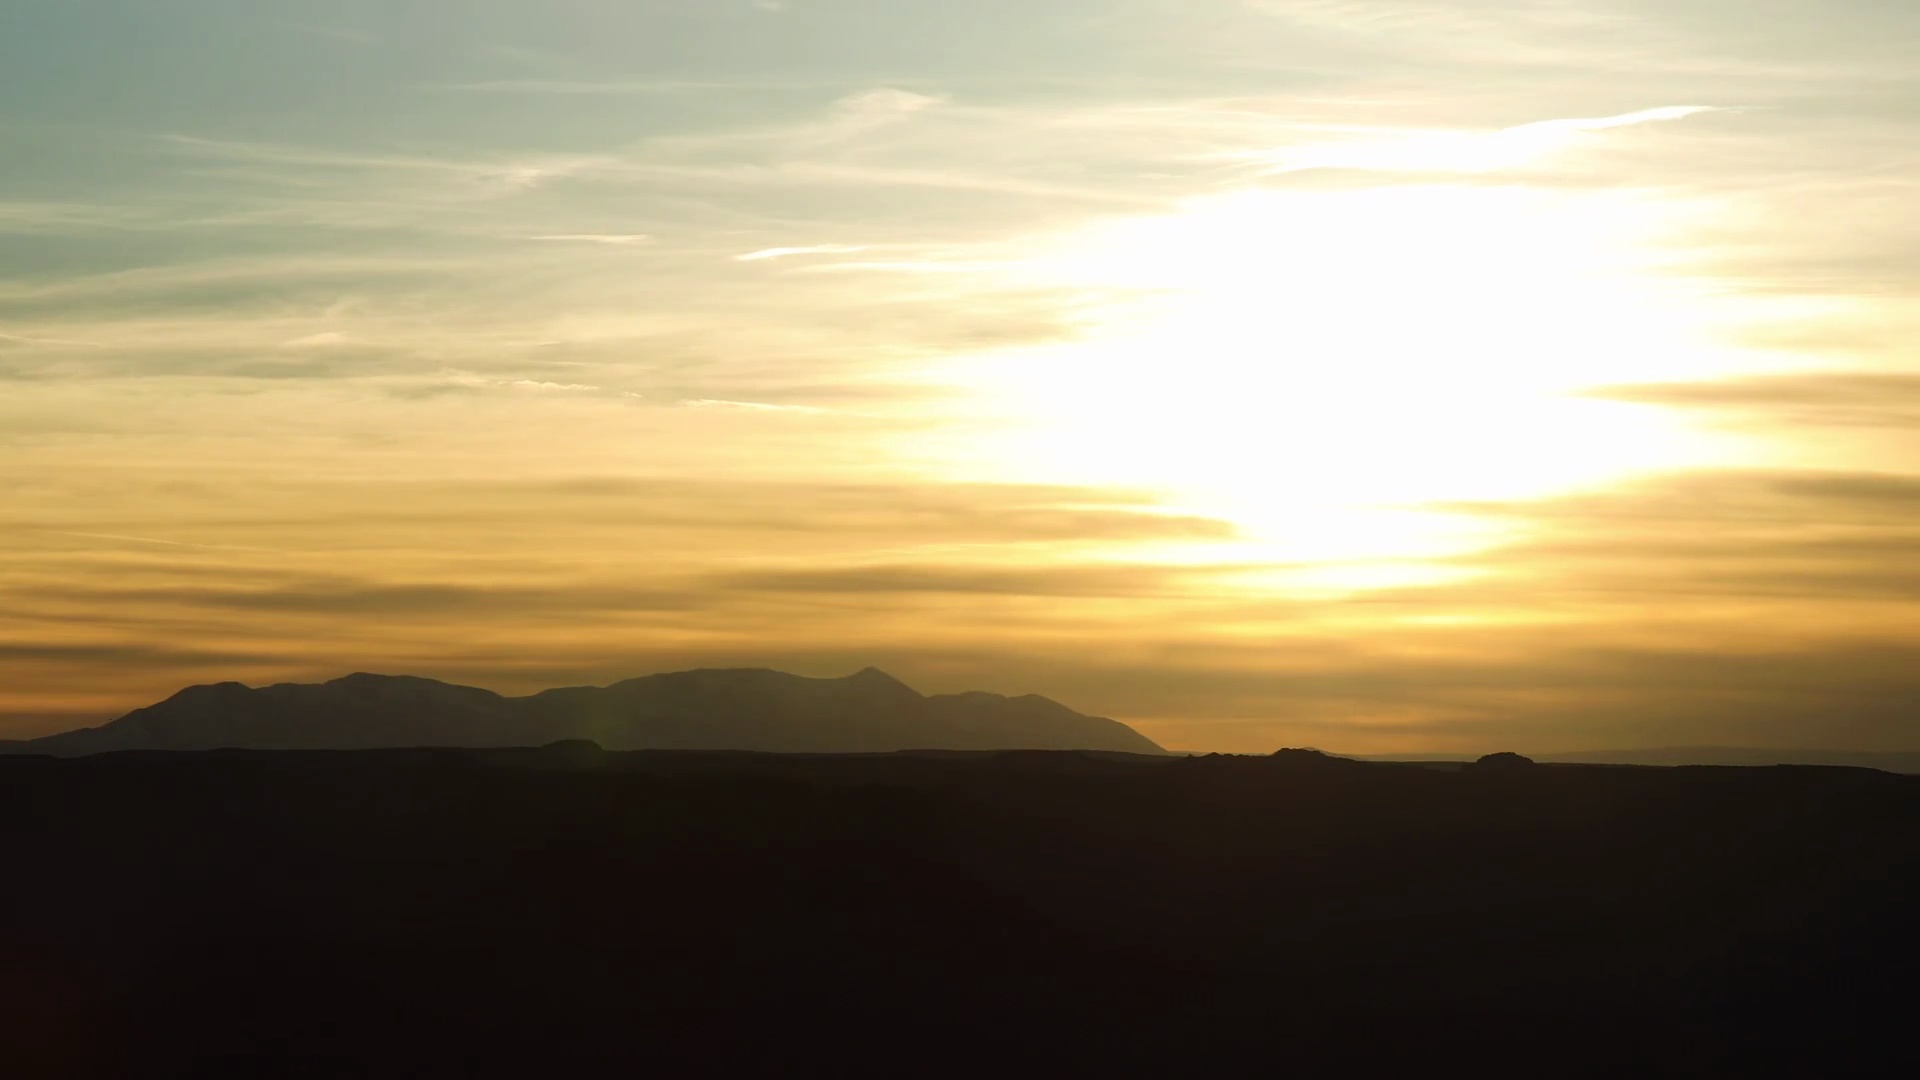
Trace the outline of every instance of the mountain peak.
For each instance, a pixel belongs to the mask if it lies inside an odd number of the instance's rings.
[[[868,666],[847,677],[846,681],[869,685],[906,690],[920,696],[902,681],[874,666]]]
[[[227,698],[251,693],[253,688],[236,681],[225,681],[216,683],[192,685],[177,692],[163,702],[202,703],[213,700]]]
[[[349,687],[407,684],[447,685],[434,680],[416,676],[393,675],[365,672],[356,672],[329,681],[326,685],[337,685]]]
[[[1365,764],[1352,759],[1329,754],[1314,748],[1284,748],[1275,752],[1267,759],[1277,765],[1296,770],[1317,770],[1350,768]]]

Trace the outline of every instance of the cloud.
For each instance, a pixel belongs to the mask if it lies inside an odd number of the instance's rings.
[[[21,348],[101,348],[100,342],[81,339],[0,334],[0,349]]]
[[[846,254],[866,251],[866,247],[834,244],[808,246],[768,248],[734,256],[735,261],[748,262],[771,260],[797,256],[824,254]]]
[[[1368,140],[1288,148],[1251,155],[1269,162],[1274,174],[1320,169],[1349,169],[1369,171],[1477,173],[1519,168],[1577,146],[1584,135],[1645,124],[1672,121],[1719,110],[1706,106],[1665,106],[1605,117],[1544,120],[1489,132],[1417,131]]]
[[[627,535],[647,526],[737,531],[743,538],[778,537],[783,549],[792,550],[802,535],[849,536],[887,548],[925,544],[998,545],[1053,544],[1065,542],[1124,543],[1181,539],[1226,540],[1237,534],[1226,520],[1169,511],[1149,496],[1103,489],[1021,484],[920,483],[840,483],[660,478],[644,479],[606,478],[534,483],[458,486],[439,495],[455,507],[475,504],[506,507],[519,514],[541,504],[572,517],[599,521],[611,513]],[[429,496],[430,492],[409,488],[409,504]]]
[[[1543,522],[1559,527],[1613,524],[1669,530],[1679,524],[1826,523],[1838,522],[1880,523],[1886,509],[1920,508],[1920,474],[1822,470],[1728,469],[1685,473],[1645,479],[1635,484],[1600,491],[1522,502],[1449,504],[1460,512],[1501,515]]]
[[[884,273],[924,275],[956,275],[988,273],[996,269],[1010,269],[1009,264],[981,261],[953,260],[900,260],[884,261],[862,260],[855,261],[819,263],[803,267],[800,272],[818,274],[863,273]]]
[[[1647,638],[1711,641],[1728,650],[1831,647],[1835,640],[1920,643],[1900,613],[1920,597],[1920,474],[1783,470],[1732,470],[1679,474],[1609,491],[1526,502],[1457,507],[1511,524],[1516,540],[1453,560],[1470,573],[1459,581],[1428,588],[1372,593],[1368,602],[1414,610],[1461,610],[1489,620],[1574,621],[1581,636],[1610,635],[1618,642],[1643,642]]]
[[[451,612],[521,617],[538,614],[586,617],[607,612],[656,611],[689,611],[711,603],[713,594],[668,588],[609,587],[604,582],[557,587],[456,584],[380,584],[337,577],[302,587],[250,588],[105,588],[86,591],[86,599],[93,603],[121,604],[152,609],[203,609],[261,613],[283,616],[348,616],[375,615],[423,620]]]
[[[836,133],[850,133],[904,120],[916,114],[943,104],[943,98],[891,87],[880,87],[847,96],[835,103]]]
[[[938,169],[877,167],[868,165],[799,161],[786,166],[769,178],[852,186],[946,189],[954,191],[1067,200],[1112,206],[1165,208],[1165,200],[1124,190],[1093,185],[1049,182],[959,168]]]
[[[701,80],[697,79],[611,79],[607,80],[523,78],[443,84],[438,89],[462,92],[573,96],[602,96],[711,94],[728,92],[747,94],[768,91],[820,90],[843,86],[843,82],[821,79],[776,79],[754,78]]]
[[[0,670],[16,662],[59,664],[64,663],[95,665],[157,665],[248,664],[258,661],[262,655],[254,652],[167,646],[146,643],[106,642],[68,643],[0,640]]]
[[[1920,425],[1920,373],[1892,372],[1824,372],[1799,374],[1759,376],[1707,382],[1627,385],[1604,387],[1589,392],[1587,396],[1611,400],[1740,414],[1767,425],[1788,424],[1820,427],[1912,429]]]
[[[137,206],[106,203],[40,200],[0,200],[0,232],[21,235],[56,235],[152,227],[163,222],[162,218],[149,209]]]
[[[287,556],[251,555],[253,570],[191,552],[80,579],[35,569],[42,581],[84,581],[13,590],[18,618],[75,617],[109,632],[210,642],[244,632],[268,678],[308,671],[322,659],[344,670],[373,663],[516,690],[709,663],[766,663],[804,671],[878,662],[930,690],[981,688],[1046,694],[1085,710],[1120,717],[1179,748],[1257,750],[1306,741],[1352,752],[1516,749],[1535,752],[1692,743],[1894,749],[1912,745],[1920,679],[1920,640],[1909,614],[1920,593],[1920,475],[1755,470],[1678,475],[1602,493],[1455,508],[1523,525],[1504,547],[1456,557],[1476,574],[1444,584],[1313,600],[1238,589],[1236,567],[1088,560],[1086,543],[1231,536],[1225,523],[1167,515],[1081,489],[750,483],[593,478],[557,483],[410,485],[377,498],[363,494],[347,530],[380,555],[351,574],[278,570]],[[170,690],[193,665],[158,656],[116,669],[126,708]],[[445,576],[462,562],[447,550],[422,563],[408,545],[490,535],[470,577]],[[487,619],[485,639],[444,632],[449,620]],[[485,568],[518,551],[512,580]],[[267,535],[226,524],[229,539],[264,542]],[[51,685],[38,673],[16,686]]]
[[[283,255],[235,256],[119,269],[38,282],[0,282],[0,312],[14,310],[42,317],[90,302],[166,302],[181,308],[196,303],[229,303],[237,297],[277,290],[284,296],[287,289],[325,290],[329,299],[337,299],[343,291],[366,290],[402,279],[422,280],[462,268],[462,264],[448,258],[303,252]]]
[[[323,348],[351,343],[351,339],[348,335],[335,331],[329,331],[302,336],[283,342],[283,348]]]
[[[808,406],[722,399],[695,398],[683,400],[679,404],[685,407],[731,409],[761,412],[814,413],[821,413],[827,410]]]
[[[203,550],[258,551],[269,550],[242,545],[199,543],[168,539],[107,533],[87,532],[53,529],[42,530],[50,535],[144,545],[155,545]]]
[[[923,595],[985,595],[1042,598],[1061,597],[1137,597],[1177,590],[1185,579],[1218,575],[1225,571],[1144,564],[1100,566],[1073,565],[1006,568],[978,568],[947,566],[881,565],[756,571],[721,577],[716,583],[726,588],[750,591],[850,596],[869,594]]]
[[[541,392],[586,393],[598,393],[602,388],[586,384],[560,383],[536,380],[517,379],[496,382],[495,385],[501,385],[514,389]]]
[[[1708,112],[1723,111],[1710,106],[1689,105],[1656,107],[1608,117],[1543,121],[1514,128],[1498,134],[1527,133],[1544,130],[1552,133],[1594,131],[1647,123],[1677,120]]]
[[[595,395],[608,393],[603,387],[590,384],[570,383],[530,378],[507,378],[465,371],[448,371],[439,374],[426,382],[404,381],[391,385],[388,389],[402,394],[417,393],[429,394],[442,390],[457,390],[476,391],[499,390],[538,394],[576,394]],[[632,394],[620,394],[625,397],[638,397]]]
[[[584,243],[612,246],[631,246],[649,243],[654,238],[646,234],[603,234],[584,233],[580,234],[557,234],[533,236],[528,238],[537,241]]]
[[[1888,511],[1896,513],[1911,512],[1920,518],[1920,475],[1873,473],[1801,473],[1774,477],[1771,483],[1775,490],[1787,495],[1841,506],[1856,511]]]
[[[375,175],[397,178],[413,177],[437,181],[431,191],[443,204],[450,194],[460,193],[487,198],[528,192],[554,181],[587,175],[617,166],[621,160],[618,154],[500,153],[496,154],[438,155],[430,153],[380,152],[171,134],[158,137],[158,141],[180,154],[230,162],[254,170],[238,174],[256,180],[276,180],[291,187],[312,189],[320,172],[342,176]],[[449,179],[461,184],[465,191],[450,192],[444,183]]]

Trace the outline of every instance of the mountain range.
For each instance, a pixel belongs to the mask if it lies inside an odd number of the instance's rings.
[[[1098,750],[1161,755],[1163,748],[1118,721],[1083,715],[1044,697],[973,692],[926,696],[874,667],[843,678],[809,678],[765,669],[708,669],[646,676],[603,687],[567,687],[518,698],[419,677],[355,674],[320,684],[281,684],[255,688],[236,682],[194,686],[98,727],[0,745],[0,752],[76,756],[123,750],[334,749],[537,746],[565,740],[590,740],[609,750],[734,750],[797,753],[886,752],[904,750]]]

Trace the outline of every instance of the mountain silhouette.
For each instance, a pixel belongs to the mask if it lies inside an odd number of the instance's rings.
[[[1522,771],[1536,767],[1536,762],[1531,758],[1512,752],[1497,752],[1480,757],[1467,768],[1482,771],[1507,772]]]
[[[1365,763],[1349,758],[1331,755],[1317,749],[1305,748],[1282,748],[1266,759],[1273,765],[1290,771],[1307,772],[1361,768],[1366,767]]]
[[[0,752],[76,756],[123,750],[300,749],[364,749],[406,747],[529,747],[582,739],[612,751],[652,749],[833,753],[915,750],[1093,750],[1161,754],[1163,748],[1120,722],[1081,714],[1046,698],[974,692],[927,696],[871,666],[844,678],[809,678],[766,669],[707,669],[646,676],[603,687],[569,687],[517,698],[418,677],[355,674],[321,684],[283,684],[254,688],[235,682],[195,686],[104,725],[0,746]]]

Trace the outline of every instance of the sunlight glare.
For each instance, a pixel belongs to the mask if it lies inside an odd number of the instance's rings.
[[[1025,284],[1077,287],[1127,297],[1102,305],[1076,340],[967,360],[958,376],[1015,418],[986,454],[1008,472],[1028,478],[1151,488],[1183,506],[1226,516],[1275,555],[1320,559],[1436,555],[1484,540],[1487,531],[1450,527],[1420,508],[1449,501],[1531,498],[1653,470],[1721,460],[1734,451],[1655,410],[1575,396],[1582,389],[1612,383],[1715,376],[1753,368],[1754,358],[1712,339],[1702,298],[1663,273],[1662,236],[1699,210],[1629,194],[1573,195],[1516,187],[1413,185],[1342,191],[1252,190],[1194,201],[1172,216],[1113,221],[1059,238],[1021,266]]]

